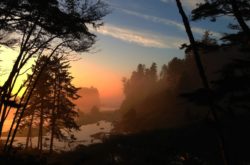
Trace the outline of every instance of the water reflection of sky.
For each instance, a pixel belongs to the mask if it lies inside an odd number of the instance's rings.
[[[73,142],[62,142],[55,139],[54,143],[54,147],[55,151],[66,150],[71,150],[75,148],[76,146],[81,144],[84,145],[88,145],[93,143],[97,143],[102,142],[98,139],[94,139],[92,135],[94,135],[98,133],[109,133],[113,127],[111,122],[101,121],[100,122],[92,124],[84,125],[80,127],[80,131],[77,131],[73,133],[76,138],[77,139]],[[26,142],[26,137],[16,137],[15,141],[16,140],[14,144],[17,146],[24,146]],[[44,145],[44,150],[49,149],[50,136],[49,132],[47,135],[43,137]],[[37,137],[33,137],[32,140],[32,147],[36,147],[37,145],[38,138]],[[5,139],[4,136],[3,139]]]

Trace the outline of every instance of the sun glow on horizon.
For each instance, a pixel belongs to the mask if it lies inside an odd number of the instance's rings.
[[[0,71],[1,78],[0,81],[0,85],[3,85],[7,79],[11,71],[15,61],[18,54],[18,51],[4,46],[0,46],[0,62],[1,66]],[[30,73],[30,68],[33,63],[34,63],[34,59],[31,59],[24,67],[20,72],[21,76],[19,76],[15,84],[13,91],[13,93],[16,93],[19,89],[20,87],[27,78],[27,74],[25,73]],[[19,93],[19,96],[21,96],[24,91],[24,87]]]
[[[107,107],[118,108],[123,99],[122,86],[122,82],[121,80],[123,75],[122,75],[115,71],[102,65],[96,64],[90,60],[85,60],[81,59],[83,60],[69,62],[72,67],[71,67],[70,71],[73,77],[73,84],[77,87],[90,87],[92,86],[98,89],[100,95],[101,103],[103,107]],[[0,46],[0,60],[1,66],[0,71],[1,77],[0,82],[0,86],[4,84],[8,77],[18,54],[18,50],[11,49],[4,46]],[[19,77],[13,90],[13,93],[16,93],[27,77],[27,73],[31,73],[31,69],[28,72]],[[7,132],[12,122],[13,114],[15,110],[12,111],[6,120],[3,130]],[[22,73],[32,66],[34,59],[31,59],[24,68],[21,72]],[[24,90],[18,94],[21,96]]]
[[[111,100],[107,102],[117,102],[118,105],[123,99],[122,86],[122,82],[121,80],[123,75],[122,75],[108,67],[99,64],[95,64],[92,60],[84,59],[80,59],[82,60],[74,61],[70,62],[71,67],[70,71],[74,77],[73,84],[78,87],[90,87],[92,86],[97,88],[99,92],[101,99],[105,100]],[[18,51],[13,49],[8,48],[4,46],[0,46],[0,59],[1,67],[0,71],[1,75],[0,86],[4,83],[8,77],[18,53]],[[27,74],[23,74],[23,75],[19,77],[14,88],[14,93],[18,91],[19,88],[27,77]],[[34,59],[31,59],[27,65],[23,68],[21,73],[27,70],[34,63]],[[22,92],[18,95],[21,96]]]
[[[81,87],[92,87],[90,86],[96,87],[99,91],[101,99],[101,100],[112,99],[118,100],[120,103],[123,98],[122,89],[122,80],[121,82],[122,77],[120,74],[106,67],[95,64],[87,60],[78,60],[80,61],[72,62],[72,66],[71,71],[72,69],[72,74],[75,78],[73,82],[76,86]]]

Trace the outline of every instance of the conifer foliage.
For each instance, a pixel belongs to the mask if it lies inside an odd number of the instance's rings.
[[[19,107],[22,105],[27,105],[27,102],[19,102],[15,97],[20,93],[14,93],[13,89],[21,74],[23,67],[29,62],[31,58],[46,55],[51,58],[55,54],[68,54],[72,52],[87,52],[95,42],[96,36],[90,32],[87,25],[90,25],[94,27],[98,27],[102,25],[102,19],[108,12],[106,4],[99,0],[92,1],[82,0],[67,0],[63,1],[55,0],[25,0],[21,1],[17,0],[2,0],[0,3],[0,43],[9,46],[15,46],[19,48],[19,52],[9,75],[6,81],[0,89],[0,138],[5,120],[9,113],[9,107]],[[25,97],[32,95],[32,90],[25,92],[26,96]],[[18,110],[20,114],[25,110],[25,106]],[[26,85],[22,85],[23,88]]]
[[[207,0],[204,2],[199,4],[197,8],[192,11],[192,19],[195,20],[203,19],[211,17],[211,21],[216,21],[216,17],[227,16],[232,17],[236,19],[238,23],[238,25],[230,25],[231,28],[235,29],[240,29],[246,34],[250,37],[250,30],[246,22],[246,21],[250,20],[250,4],[249,0]]]
[[[32,126],[37,127],[39,131],[38,132],[38,142],[37,146],[40,151],[43,147],[43,142],[44,130],[51,133],[50,144],[50,150],[53,151],[53,146],[54,138],[61,140],[70,140],[71,134],[69,133],[73,130],[79,130],[79,128],[75,121],[78,114],[77,113],[75,105],[72,101],[78,99],[80,95],[77,95],[78,88],[75,87],[72,83],[73,78],[70,74],[68,69],[70,68],[69,61],[63,58],[54,57],[49,60],[48,64],[44,72],[39,76],[39,80],[33,92],[34,92],[30,99],[29,105],[22,120],[22,124],[29,126],[27,138],[27,142],[26,147],[30,146],[29,145],[30,139],[32,135]],[[36,66],[33,66],[33,71],[38,73],[40,68],[37,65],[40,65],[46,61],[47,61],[47,57],[44,56],[39,59]],[[29,81],[35,81],[32,79]],[[26,120],[31,119],[33,120]]]

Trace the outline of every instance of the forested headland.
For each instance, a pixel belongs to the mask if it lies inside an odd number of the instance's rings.
[[[76,87],[73,83],[73,77],[69,71],[70,62],[74,60],[77,53],[88,52],[96,42],[96,36],[88,28],[102,28],[104,17],[108,14],[112,14],[107,4],[101,1],[93,1],[68,0],[62,1],[52,0],[40,1],[32,0],[22,1],[0,1],[0,47],[18,48],[19,52],[12,69],[7,79],[0,88],[0,164],[143,164],[196,165],[246,165],[250,163],[250,136],[248,132],[250,125],[249,101],[250,97],[250,30],[249,26],[250,14],[250,0],[211,0],[201,1],[191,13],[186,13],[180,0],[176,0],[176,5],[189,42],[179,45],[185,57],[181,58],[175,57],[161,66],[154,62],[148,66],[140,62],[130,76],[122,78],[123,93],[125,97],[119,108],[112,111],[101,111],[101,102],[98,89],[94,87]],[[97,136],[101,143],[86,145],[79,145],[72,151],[54,152],[54,139],[71,142],[76,140],[73,134],[84,124],[97,123],[102,120],[112,122],[113,128],[111,132]],[[206,19],[212,22],[219,21],[218,17],[225,17],[235,20],[233,24],[227,26],[233,33],[225,33],[219,38],[213,36],[212,32],[206,31],[199,40],[194,37],[191,22]],[[26,144],[22,147],[18,147],[13,144],[18,133],[23,131],[26,138]],[[14,114],[9,131],[3,134],[3,128],[9,114]],[[24,73],[26,77],[17,90],[14,90],[18,80]],[[44,149],[44,135],[49,135],[49,150]],[[36,60],[27,72],[24,66],[32,59]],[[35,147],[31,140],[35,133],[38,138]],[[79,101],[81,96],[83,101]]]

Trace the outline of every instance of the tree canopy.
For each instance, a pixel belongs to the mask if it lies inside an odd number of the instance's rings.
[[[0,2],[0,43],[9,46],[15,46],[20,49],[11,71],[7,79],[1,88],[0,93],[0,137],[5,120],[9,113],[8,108],[9,104],[6,103],[17,101],[16,97],[18,93],[13,93],[13,89],[20,75],[21,70],[32,57],[40,57],[45,55],[49,58],[60,55],[69,55],[72,51],[79,52],[87,52],[95,42],[96,36],[89,31],[89,26],[98,27],[102,25],[102,18],[109,12],[106,4],[99,0],[92,1],[84,0],[67,0],[63,1],[57,0],[47,0],[43,1],[35,0],[26,0],[22,1],[16,0],[4,0]],[[17,108],[18,113],[22,114],[25,110],[34,89],[37,81],[34,81],[33,87],[28,91],[26,90],[21,98],[28,98],[26,99],[20,99],[19,104],[24,106]],[[45,68],[49,60],[46,61],[41,68]],[[17,124],[15,130],[17,130],[19,124]],[[22,115],[20,115],[19,120],[21,119]]]
[[[11,33],[13,32],[21,34],[27,32],[27,28],[31,24],[33,25],[32,28],[40,27],[36,29],[40,29],[42,33],[39,35],[53,35],[57,38],[67,42],[63,45],[75,51],[86,51],[86,49],[90,48],[94,42],[95,35],[89,32],[87,24],[93,25],[95,27],[102,25],[101,19],[108,13],[107,7],[102,1],[97,1],[89,3],[88,1],[67,1],[47,0],[43,1],[35,0],[20,1],[16,0],[5,0],[0,2],[0,28],[6,32]],[[77,2],[81,4],[81,6],[77,6]],[[74,7],[74,12],[72,8],[72,7]]]
[[[198,4],[197,8],[195,8],[192,12],[192,20],[198,20],[207,18],[211,17],[211,21],[216,21],[217,16],[218,17],[225,16],[234,17],[237,21],[243,32],[248,34],[249,36],[250,31],[248,26],[246,23],[246,21],[250,20],[250,1],[248,0],[205,0],[205,2]],[[236,28],[238,26],[235,26],[231,25],[232,28]]]

